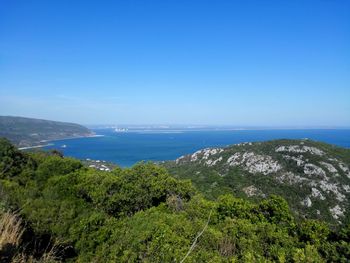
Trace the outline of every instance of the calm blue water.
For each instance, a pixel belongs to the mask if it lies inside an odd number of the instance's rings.
[[[116,133],[111,129],[95,130],[96,134],[105,135],[102,137],[82,138],[56,141],[52,142],[55,145],[45,147],[45,149],[59,149],[67,156],[83,159],[87,158],[110,161],[118,164],[121,166],[131,166],[137,162],[143,160],[148,160],[155,161],[175,159],[181,155],[188,154],[205,147],[222,146],[244,142],[262,141],[285,138],[292,139],[298,139],[307,138],[340,146],[350,148],[350,130],[249,130],[227,131],[188,131],[173,133],[146,133],[138,132]],[[66,144],[66,148],[61,147]]]

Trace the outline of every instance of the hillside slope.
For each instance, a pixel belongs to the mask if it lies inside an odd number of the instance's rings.
[[[0,137],[4,137],[8,139],[15,144],[20,147],[34,146],[39,144],[43,141],[60,139],[77,137],[88,136],[93,134],[89,129],[85,127],[78,124],[37,119],[20,117],[4,116],[0,116]]]
[[[196,152],[191,155],[183,156],[172,162],[168,162],[164,164],[173,175],[179,178],[191,179],[195,185],[199,189],[209,198],[215,198],[222,193],[233,193],[238,196],[251,199],[261,199],[272,194],[277,194],[282,196],[286,199],[297,216],[324,220],[335,224],[349,220],[350,174],[349,166],[350,162],[350,150],[308,140],[274,140],[276,141],[237,144],[226,148],[218,148],[204,149]]]
[[[221,196],[215,201],[208,200],[198,193],[189,180],[178,180],[169,175],[165,169],[151,163],[140,163],[131,168],[124,169],[116,168],[109,172],[85,167],[79,160],[63,157],[56,152],[27,152],[19,151],[6,140],[0,139],[0,262],[95,262],[223,262],[347,262],[350,257],[350,225],[333,228],[319,220],[295,220],[285,200],[277,196],[271,196],[259,202],[251,202],[237,198],[230,194]],[[22,222],[28,231],[22,235],[22,229],[18,222]]]

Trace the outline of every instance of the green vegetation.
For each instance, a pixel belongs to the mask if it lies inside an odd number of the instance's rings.
[[[0,116],[0,137],[4,137],[10,140],[11,142],[20,147],[27,147],[42,144],[42,141],[62,139],[76,137],[87,136],[92,135],[91,131],[85,127],[77,124],[44,120],[20,117]]]
[[[150,163],[140,163],[129,169],[116,168],[111,172],[100,171],[83,166],[80,161],[70,158],[65,158],[56,153],[26,153],[20,152],[5,139],[0,139],[0,182],[1,206],[3,210],[16,210],[35,234],[37,242],[53,244],[58,241],[59,245],[52,257],[67,262],[182,262],[225,262],[346,262],[350,255],[350,225],[337,230],[331,228],[324,222],[313,220],[295,220],[286,201],[281,197],[273,195],[259,202],[250,202],[229,194],[219,196],[216,200],[207,200],[192,185],[190,181],[175,179],[163,168]],[[0,257],[5,254],[1,247]]]
[[[306,140],[273,140],[275,141],[238,144],[226,148],[206,149],[190,155],[184,156],[175,161],[167,162],[163,164],[174,177],[181,179],[190,179],[196,188],[208,198],[212,200],[223,194],[233,194],[244,199],[252,201],[259,201],[271,195],[279,195],[286,199],[296,217],[301,218],[319,219],[335,225],[350,223],[350,205],[349,201],[350,195],[350,150],[323,143]]]

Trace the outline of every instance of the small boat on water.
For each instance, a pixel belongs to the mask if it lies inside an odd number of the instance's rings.
[[[61,148],[66,148],[68,146],[64,144],[64,145],[61,146]]]

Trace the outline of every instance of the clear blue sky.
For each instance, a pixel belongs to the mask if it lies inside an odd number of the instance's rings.
[[[15,115],[76,122],[85,124],[118,123],[139,124],[143,123],[186,124],[222,124],[245,126],[350,126],[350,0],[232,1],[179,0],[109,1],[58,1],[0,0],[0,115]]]

